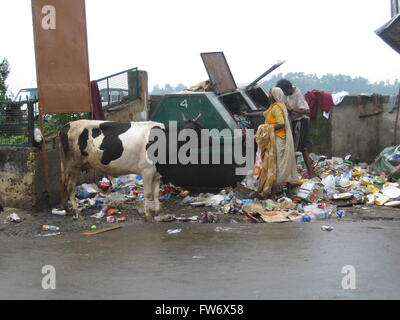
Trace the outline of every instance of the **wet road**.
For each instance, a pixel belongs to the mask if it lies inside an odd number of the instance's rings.
[[[400,299],[400,221],[324,221],[312,223],[258,224],[195,224],[191,223],[143,224],[132,225],[103,234],[87,237],[77,234],[40,238],[0,237],[0,299],[217,299]],[[54,265],[56,272],[56,290],[42,290],[43,265]],[[341,272],[345,265],[354,265],[356,289],[342,289],[342,279],[347,275]],[[321,231],[321,226],[329,223],[335,229],[331,232]],[[169,234],[165,231],[176,227],[183,228],[181,233]],[[216,231],[217,227],[233,229]]]

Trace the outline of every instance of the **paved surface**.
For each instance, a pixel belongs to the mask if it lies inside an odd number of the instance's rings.
[[[94,236],[86,237],[77,233],[46,238],[2,237],[0,251],[0,299],[218,299],[400,299],[400,221],[341,221],[331,220],[311,223],[259,224],[212,224],[178,223],[129,225],[121,229]],[[41,284],[43,275],[41,271],[44,265],[53,265],[56,270],[56,290],[43,290]],[[350,264],[356,269],[356,290],[346,290],[342,289],[342,267]],[[177,234],[167,234],[166,229],[182,228],[182,232]],[[334,230],[330,232],[321,231],[321,225],[332,225]],[[216,232],[217,227],[233,229]]]

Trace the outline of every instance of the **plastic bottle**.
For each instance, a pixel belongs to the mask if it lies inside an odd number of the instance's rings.
[[[60,228],[56,226],[48,225],[43,225],[42,229],[44,230],[42,231],[56,231],[60,230]]]
[[[297,217],[294,220],[297,222],[312,222],[315,218],[313,216],[307,215],[301,215]]]

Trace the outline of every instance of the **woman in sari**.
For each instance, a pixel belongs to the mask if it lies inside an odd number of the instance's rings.
[[[284,102],[286,97],[280,88],[275,87],[270,89],[269,93],[270,105],[268,109],[264,112],[245,114],[247,116],[259,116],[263,115],[265,118],[265,124],[259,126],[256,136],[259,154],[258,155],[261,159],[261,171],[259,175],[259,180],[258,191],[261,195],[266,196],[272,191],[273,197],[279,188],[285,186],[289,183],[294,183],[298,181],[299,177],[297,172],[292,132],[287,110]]]

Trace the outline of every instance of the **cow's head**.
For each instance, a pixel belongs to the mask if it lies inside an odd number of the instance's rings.
[[[179,131],[185,129],[190,129],[196,131],[196,132],[200,137],[202,127],[201,126],[197,121],[201,118],[202,114],[200,113],[197,117],[192,120],[188,120],[184,114],[182,114],[182,118],[184,122],[184,124],[178,128]]]

